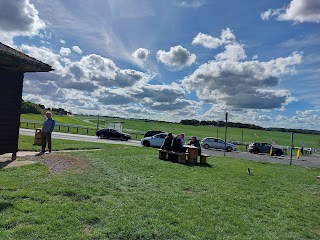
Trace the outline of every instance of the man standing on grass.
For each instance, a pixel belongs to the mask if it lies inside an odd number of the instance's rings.
[[[51,140],[51,136],[55,126],[55,122],[52,118],[52,113],[48,111],[46,113],[46,120],[44,121],[41,133],[42,145],[42,149],[41,153],[43,154],[45,153],[46,145],[47,143],[48,145],[48,149],[50,154],[51,153],[52,147]]]

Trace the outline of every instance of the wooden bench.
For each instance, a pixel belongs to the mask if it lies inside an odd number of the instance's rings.
[[[158,148],[159,154],[159,159],[166,160],[167,160],[167,155],[169,154],[176,155],[177,157],[178,163],[186,163],[186,157],[188,154],[189,153],[181,152],[176,152],[167,150],[159,149]]]
[[[206,163],[207,162],[207,158],[211,156],[205,154],[201,154],[200,159],[200,163]]]

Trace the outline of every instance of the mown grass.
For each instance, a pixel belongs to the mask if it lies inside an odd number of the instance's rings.
[[[87,142],[80,141],[66,140],[52,138],[52,149],[53,151],[58,150],[72,150],[93,149],[105,149],[111,144]],[[34,141],[34,137],[21,135],[19,137],[19,141],[18,145],[20,151],[39,151],[41,150],[41,146],[37,145],[33,145]]]
[[[225,135],[225,127],[205,126],[192,126],[175,123],[152,122],[148,121],[133,119],[108,119],[100,118],[101,125],[104,125],[104,121],[119,121],[124,122],[123,126],[127,129],[135,130],[143,132],[150,130],[161,130],[174,133],[174,134],[185,133],[187,137],[194,135],[201,139],[205,137],[216,137],[224,139]],[[229,127],[227,130],[227,140],[232,141],[230,140],[249,143],[254,141],[261,142],[266,142],[270,143],[275,142],[279,145],[287,146],[291,145],[291,133],[285,132],[271,131],[257,130],[241,128],[233,128]],[[294,146],[300,147],[303,143],[306,147],[319,148],[320,146],[320,135],[305,134],[301,134],[295,133],[293,141]]]
[[[319,170],[276,164],[266,164],[224,157],[209,157],[209,166],[190,166],[157,160],[157,151],[153,149],[106,144],[106,151],[92,151],[72,153],[88,162],[90,168],[86,170],[71,170],[58,174],[49,174],[46,166],[39,164],[10,169],[0,170],[0,184],[1,188],[0,205],[0,238],[5,239],[319,239],[320,235],[319,221],[320,199],[320,186],[316,176],[320,174]],[[249,166],[252,172],[251,177],[245,173]]]
[[[99,125],[102,129],[105,125],[105,121],[119,121],[123,122],[124,131],[131,133],[133,139],[140,140],[143,136],[143,134],[149,130],[160,130],[175,133],[173,134],[185,133],[186,136],[190,136],[194,135],[201,139],[205,137],[218,137],[224,139],[225,133],[225,127],[203,126],[189,126],[176,123],[153,122],[134,119],[120,119],[108,118],[99,117]],[[291,133],[274,131],[257,130],[237,128],[228,128],[227,133],[227,141],[236,141],[248,143],[256,141],[259,142],[267,142],[272,143],[274,142],[279,145],[287,146],[291,145]],[[96,126],[97,118],[89,116],[53,116],[57,122],[87,126]],[[302,134],[294,133],[293,146],[299,147],[303,144],[305,147],[318,148],[320,147],[320,135]],[[36,120],[43,120],[43,115],[27,114],[23,114],[21,117],[25,119]],[[84,119],[89,119],[96,124],[91,125],[85,122]],[[86,134],[86,130],[79,129],[79,134]],[[68,132],[66,127],[62,127],[60,132]],[[89,130],[89,135],[95,135],[95,130]],[[70,129],[70,132],[76,133],[76,129]],[[55,131],[59,131],[56,126]]]

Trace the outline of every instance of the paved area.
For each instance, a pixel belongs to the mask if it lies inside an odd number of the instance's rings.
[[[202,152],[211,156],[225,156],[229,157],[242,159],[251,161],[264,162],[268,162],[279,163],[287,165],[290,165],[290,160],[292,165],[302,166],[305,167],[320,168],[320,155],[318,154],[304,155],[299,158],[296,158],[296,156],[292,156],[292,160],[290,159],[290,155],[275,156],[271,156],[268,154],[253,154],[248,152],[242,151],[226,152],[225,154],[223,150],[206,149],[202,149]]]
[[[0,155],[0,169],[3,168],[8,168],[22,166],[36,163],[36,161],[24,160],[18,159],[20,158],[30,156],[42,156],[38,154],[40,153],[39,152],[33,151],[21,151],[17,153],[17,160],[11,160],[12,156],[12,154],[11,153]],[[71,152],[78,151],[76,152],[83,151],[94,151],[105,150],[103,149],[88,149],[84,150],[64,150],[56,151],[54,152],[65,153]]]
[[[6,154],[0,155],[0,169],[3,168],[9,168],[14,167],[27,165],[32,164],[37,162],[31,161],[25,160],[25,161],[13,160],[15,161],[11,160],[12,153],[9,154]],[[39,153],[40,152],[27,151],[17,152],[17,158],[27,156],[33,156]]]

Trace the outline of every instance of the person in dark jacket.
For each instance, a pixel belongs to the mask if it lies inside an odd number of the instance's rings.
[[[181,134],[177,136],[173,139],[172,146],[172,150],[176,152],[184,152],[182,138],[183,140],[184,135]]]
[[[198,156],[202,155],[201,154],[201,147],[199,142],[195,136],[192,136],[190,142],[189,141],[188,145],[192,145],[198,148]]]
[[[44,154],[45,152],[46,146],[48,143],[48,150],[50,154],[52,150],[51,136],[55,126],[55,122],[52,117],[52,113],[48,111],[47,113],[46,111],[46,118],[43,124],[41,133],[42,145],[42,149],[40,154]]]
[[[163,145],[162,143],[161,149],[166,150],[172,150],[172,145],[173,137],[172,133],[168,133],[165,139]]]

